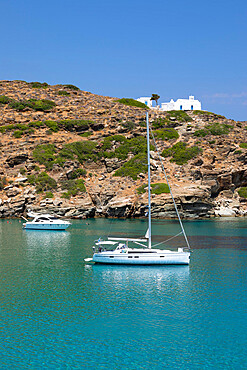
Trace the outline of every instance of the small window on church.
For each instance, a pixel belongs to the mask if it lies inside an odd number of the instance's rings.
[[[180,110],[182,110],[182,105],[180,105]]]
[[[149,102],[145,101],[145,105],[149,104],[147,103]]]
[[[191,110],[193,110],[193,105],[191,105]]]

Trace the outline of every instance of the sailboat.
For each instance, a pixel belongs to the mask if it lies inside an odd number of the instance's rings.
[[[147,148],[148,170],[148,228],[144,238],[132,238],[124,237],[120,238],[114,237],[110,237],[106,240],[98,239],[93,247],[94,252],[93,254],[93,258],[86,258],[85,262],[93,262],[101,264],[111,264],[134,265],[188,265],[190,261],[190,246],[173,196],[171,190],[161,157],[159,156],[166,179],[172,198],[181,228],[181,232],[177,235],[183,234],[186,243],[186,247],[180,247],[176,250],[162,249],[156,249],[154,244],[152,246],[151,223],[151,180],[150,157],[150,144],[149,139],[150,133],[148,113],[146,114],[147,132]],[[139,248],[135,247],[133,248],[128,245],[132,243],[139,246]],[[155,143],[154,136],[153,139]]]

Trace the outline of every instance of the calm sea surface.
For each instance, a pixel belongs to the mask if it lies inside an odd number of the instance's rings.
[[[237,219],[198,221],[188,221],[184,223],[193,251],[190,266],[142,267],[85,265],[83,259],[92,255],[91,247],[95,239],[110,234],[140,236],[146,231],[146,222],[141,220],[98,220],[75,221],[67,232],[25,231],[18,220],[0,220],[0,369],[228,369],[247,369],[247,220]],[[173,221],[157,220],[153,225],[154,242],[159,242],[178,232],[178,225]],[[182,244],[182,238],[173,241],[173,246]]]

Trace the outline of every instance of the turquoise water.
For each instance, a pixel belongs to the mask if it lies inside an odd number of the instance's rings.
[[[67,232],[25,231],[18,220],[0,220],[0,369],[246,369],[247,343],[247,297],[246,293],[247,273],[247,220],[242,219],[197,221],[186,221],[185,225],[193,250],[190,266],[152,267],[102,266],[85,265],[83,259],[90,256],[94,239],[109,234],[141,236],[146,230],[146,222],[141,220],[98,220],[75,221]],[[179,231],[176,222],[157,220],[153,225],[154,241],[159,242]],[[182,238],[177,243],[182,244]]]

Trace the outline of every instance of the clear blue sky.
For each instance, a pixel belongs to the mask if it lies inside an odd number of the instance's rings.
[[[0,79],[49,82],[49,84],[68,83],[75,84],[83,90],[98,94],[119,97],[130,97],[149,96],[153,93],[158,93],[161,97],[160,102],[180,98],[184,98],[191,94],[202,101],[203,109],[222,114],[237,120],[247,120],[247,0],[210,0],[206,1],[158,0],[154,2],[135,0],[115,1],[53,0],[34,1],[28,0],[0,0],[1,23],[0,60]]]

